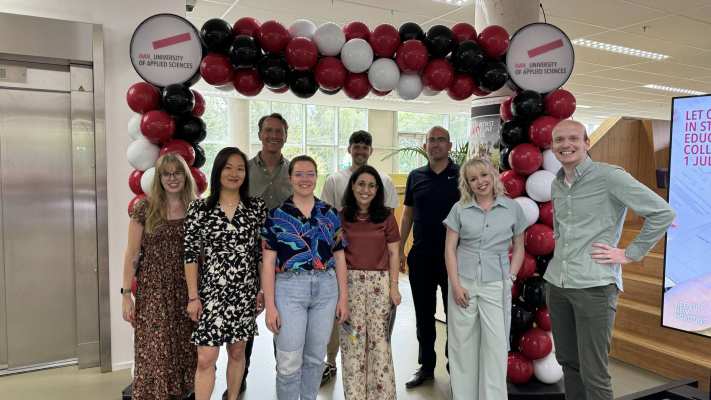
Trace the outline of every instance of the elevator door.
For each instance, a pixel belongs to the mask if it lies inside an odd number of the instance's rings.
[[[0,365],[12,370],[71,360],[77,357],[77,325],[75,288],[71,121],[70,110],[70,95],[68,91],[0,88],[0,208],[1,212],[0,303]],[[69,71],[53,71],[52,76],[69,81]]]

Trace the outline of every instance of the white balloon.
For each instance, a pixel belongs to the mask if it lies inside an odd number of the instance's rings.
[[[128,134],[131,141],[133,141],[143,136],[140,129],[142,114],[137,113],[133,113],[131,117],[128,122]]]
[[[359,38],[355,38],[346,42],[341,51],[341,60],[348,71],[354,73],[361,73],[367,71],[373,61],[374,54],[371,46],[366,40]]]
[[[555,156],[552,150],[548,149],[542,153],[543,157],[543,169],[547,171],[551,172],[555,174],[559,171],[562,166],[561,164]]]
[[[529,176],[526,181],[526,192],[530,198],[538,202],[547,202],[551,200],[551,190],[552,184],[555,179],[555,174],[546,170],[539,170]]]
[[[329,22],[320,26],[313,34],[313,39],[321,55],[328,56],[335,56],[339,54],[345,42],[345,35],[342,30],[336,23]]]
[[[527,226],[533,225],[539,219],[539,215],[540,211],[538,206],[536,202],[527,197],[522,196],[514,199],[517,203],[518,202],[522,209],[527,222]]]
[[[153,183],[155,175],[155,167],[152,167],[146,170],[145,170],[140,180],[140,184],[143,191],[146,195],[150,195],[150,193]]]
[[[533,360],[534,372],[535,377],[540,381],[547,384],[552,384],[560,381],[563,377],[562,367],[557,362],[554,352],[550,352],[547,356],[537,360]]]
[[[397,88],[397,92],[400,97],[405,100],[411,100],[417,98],[423,90],[423,85],[420,78],[419,74],[415,73],[409,73],[405,74],[401,74],[400,77]]]
[[[292,23],[288,30],[292,38],[293,37],[305,37],[311,39],[314,35],[317,28],[315,24],[311,21],[306,19],[299,19]]]
[[[160,148],[153,144],[143,137],[142,137],[129,144],[127,151],[127,158],[130,165],[136,170],[145,171],[150,168],[153,167],[159,156]]]
[[[389,91],[395,89],[398,85],[400,74],[397,64],[392,59],[386,58],[380,58],[373,62],[368,72],[368,78],[372,87],[379,91]]]

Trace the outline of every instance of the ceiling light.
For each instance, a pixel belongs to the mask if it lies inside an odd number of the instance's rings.
[[[473,0],[433,0],[434,2],[446,4],[459,7],[467,5],[473,3]]]
[[[670,57],[668,55],[657,53],[636,49],[611,44],[603,43],[585,39],[579,38],[572,41],[573,44],[580,46],[621,54],[656,60],[664,60]]]
[[[700,95],[707,94],[704,92],[682,88],[678,88],[660,85],[652,84],[642,86],[645,88],[674,93],[692,95]]]

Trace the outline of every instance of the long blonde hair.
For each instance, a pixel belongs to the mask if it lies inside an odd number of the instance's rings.
[[[157,226],[167,221],[167,195],[161,181],[161,174],[167,170],[170,165],[176,166],[176,170],[182,170],[185,177],[184,185],[180,195],[183,204],[186,209],[192,200],[196,199],[196,186],[190,170],[188,166],[181,156],[173,153],[169,153],[160,157],[156,162],[155,173],[150,193],[147,197],[145,230],[149,233],[154,232]]]
[[[500,179],[500,176],[497,170],[489,160],[482,158],[475,157],[466,161],[460,168],[459,186],[460,196],[460,202],[463,204],[476,199],[468,183],[468,171],[471,169],[484,170],[489,173],[493,181],[493,191],[494,197],[500,196],[506,194],[504,186]]]

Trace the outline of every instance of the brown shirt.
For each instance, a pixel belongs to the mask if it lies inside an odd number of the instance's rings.
[[[343,233],[348,244],[345,250],[346,260],[348,269],[357,270],[368,270],[372,271],[389,270],[389,255],[387,244],[400,241],[399,229],[394,216],[391,213],[384,222],[376,223],[366,220],[356,220],[356,222],[348,222],[341,216]]]

